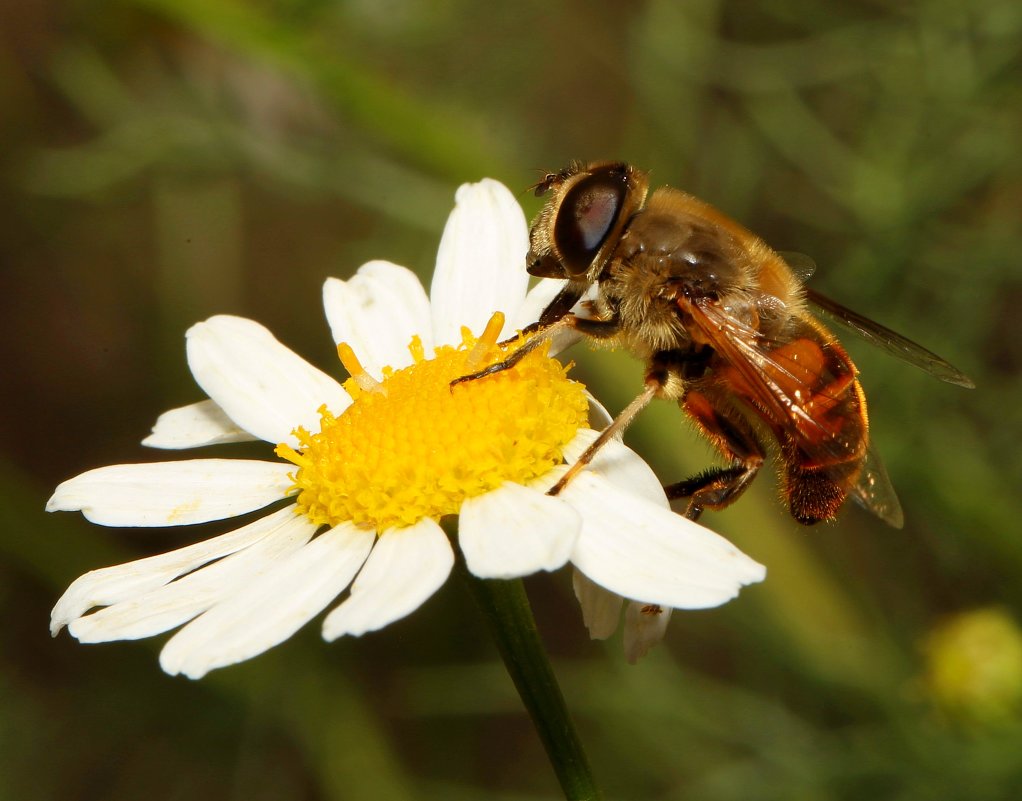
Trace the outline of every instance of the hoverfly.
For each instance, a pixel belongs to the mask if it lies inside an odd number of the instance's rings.
[[[567,328],[585,337],[625,347],[647,364],[644,391],[619,415],[550,492],[557,494],[609,438],[623,430],[653,397],[675,400],[728,463],[664,488],[670,499],[687,499],[686,516],[695,520],[704,509],[720,510],[738,499],[766,460],[765,437],[774,440],[783,493],[793,518],[806,525],[833,519],[849,496],[892,526],[902,526],[901,506],[878,460],[871,454],[865,397],[854,364],[834,335],[813,314],[820,310],[896,356],[947,382],[973,388],[971,380],[941,357],[804,286],[813,265],[806,257],[782,257],[755,235],[706,202],[674,188],[661,187],[648,196],[648,174],[622,162],[574,163],[560,172],[547,174],[533,189],[550,198],[531,226],[526,268],[531,275],[567,281],[530,330],[535,336],[511,358],[458,381],[472,380],[506,368],[540,344]],[[585,317],[571,312],[584,297]]]

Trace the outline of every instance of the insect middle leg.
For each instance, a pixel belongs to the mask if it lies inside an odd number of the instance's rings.
[[[644,391],[638,396],[604,429],[593,443],[582,453],[578,459],[546,494],[554,496],[558,495],[577,474],[593,461],[596,455],[609,440],[624,430],[658,393],[659,387],[654,381],[647,381]]]
[[[678,352],[666,351],[656,355],[650,362],[645,378],[643,391],[602,431],[598,437],[582,454],[547,494],[557,496],[574,477],[592,462],[598,452],[612,438],[622,433],[642,410],[656,397],[677,397],[681,383],[678,376],[687,360]],[[575,326],[591,336],[598,336],[600,332],[611,332],[616,330],[609,327],[612,323],[601,322],[575,318]],[[702,358],[693,360],[689,355],[687,362],[702,364]],[[598,329],[594,324],[604,327]]]
[[[747,419],[728,405],[713,403],[710,396],[698,391],[688,391],[679,403],[720,452],[731,461],[729,466],[712,468],[694,477],[665,487],[665,491],[669,499],[689,498],[689,502],[684,515],[695,521],[706,508],[720,510],[734,502],[746,489],[764,462],[764,450]]]

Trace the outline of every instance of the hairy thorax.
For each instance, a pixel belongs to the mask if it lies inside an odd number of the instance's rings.
[[[697,349],[702,343],[694,339],[683,309],[687,302],[728,303],[748,325],[758,326],[754,304],[750,302],[758,287],[754,271],[747,266],[739,245],[720,230],[691,215],[681,214],[670,207],[671,196],[658,198],[655,192],[647,208],[632,221],[600,280],[600,297],[595,307],[602,317],[618,316],[621,327],[620,343],[642,358],[660,351]]]

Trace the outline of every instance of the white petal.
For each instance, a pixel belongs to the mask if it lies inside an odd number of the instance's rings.
[[[604,640],[610,637],[616,629],[620,618],[623,600],[620,596],[605,589],[588,578],[576,568],[573,572],[572,581],[575,595],[580,605],[584,622],[592,639]]]
[[[141,442],[144,446],[166,449],[184,449],[226,443],[257,440],[258,439],[236,425],[213,400],[206,400],[186,406],[173,409],[161,414],[152,428],[152,433]]]
[[[51,633],[55,635],[62,627],[94,607],[111,605],[144,594],[210,562],[248,547],[295,518],[294,507],[290,506],[276,511],[237,530],[176,550],[123,564],[91,571],[73,582],[58,601],[51,612]]]
[[[613,418],[605,406],[586,389],[585,395],[589,404],[588,415],[589,424],[591,428],[597,431],[601,431],[613,422]],[[620,441],[622,433],[614,437]]]
[[[505,482],[499,489],[464,501],[459,516],[459,543],[469,571],[480,578],[513,578],[544,570],[554,570],[564,565],[569,559],[581,529],[581,517],[570,505],[560,499],[511,482]]]
[[[620,488],[665,508],[669,508],[669,503],[659,479],[648,464],[632,450],[626,446],[617,438],[613,438],[602,447],[593,460],[582,472],[600,476]],[[564,457],[567,464],[573,464],[588,446],[599,436],[598,432],[588,429],[580,429],[576,436],[564,449]],[[556,477],[551,479],[550,486],[556,481]]]
[[[276,564],[272,570],[245,585],[242,589],[188,624],[169,640],[160,655],[161,667],[171,675],[181,673],[193,679],[199,678],[210,670],[243,661],[259,654],[287,639],[331,602],[350,582],[365,560],[375,539],[375,532],[348,524],[342,524],[316,537],[300,550]]]
[[[155,463],[114,465],[90,470],[58,485],[46,506],[46,511],[81,511],[88,520],[101,525],[150,527],[183,525],[223,519],[253,511],[285,497],[292,484],[287,474],[296,468],[289,463],[233,459],[197,459]]]
[[[441,240],[430,295],[432,303],[434,341],[438,344],[456,344],[461,342],[460,326],[467,326],[476,334],[480,333],[494,311],[502,311],[508,316],[501,337],[509,337],[514,331],[510,321],[524,301],[528,280],[524,259],[528,248],[528,232],[524,214],[511,192],[497,181],[485,179],[479,183],[461,185],[456,194],[456,205],[448,220]]]
[[[626,609],[624,633],[624,648],[627,661],[633,664],[648,653],[650,649],[661,642],[665,634],[672,610],[661,606],[631,602]]]
[[[352,401],[336,380],[314,367],[281,343],[264,326],[244,318],[220,315],[193,326],[187,333],[188,363],[197,383],[240,427],[261,439],[274,444],[284,442],[296,447],[298,443],[291,433],[296,426],[303,426],[310,431],[318,431],[320,420],[318,409],[324,404],[335,414],[340,414]]]
[[[327,615],[323,625],[323,636],[328,642],[346,634],[357,636],[379,629],[407,615],[419,607],[444,583],[454,563],[454,554],[447,536],[435,521],[425,518],[414,526],[388,529],[380,537],[352,587],[350,597]]]
[[[567,486],[560,496],[574,505],[583,515],[583,529],[571,561],[591,579],[617,594],[643,602],[678,608],[705,608],[719,605],[736,596],[743,585],[763,580],[766,569],[717,534],[670,511],[619,488],[599,475],[584,472]]]
[[[365,369],[378,379],[382,378],[382,367],[389,365],[399,370],[413,362],[408,346],[414,334],[420,335],[427,355],[432,355],[432,327],[429,302],[425,291],[416,275],[406,268],[384,261],[372,261],[362,266],[348,282],[331,277],[324,283],[323,294],[324,306],[334,343],[346,342],[353,350]]]
[[[185,623],[269,571],[280,561],[307,543],[315,532],[316,526],[305,517],[296,515],[289,509],[288,514],[282,517],[280,525],[254,544],[188,574],[177,580],[72,621],[69,626],[69,632],[81,642],[91,643],[153,636]]]

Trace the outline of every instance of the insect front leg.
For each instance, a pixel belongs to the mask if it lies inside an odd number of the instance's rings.
[[[540,315],[537,322],[525,329],[526,333],[531,329],[536,330],[550,326],[564,318],[582,297],[588,287],[586,284],[581,286],[574,282],[565,285],[543,311]]]
[[[720,510],[734,502],[747,487],[763,464],[765,453],[750,424],[741,414],[728,405],[713,403],[710,396],[698,391],[690,391],[678,402],[715,446],[730,462],[730,466],[712,468],[694,477],[665,487],[665,491],[669,499],[689,498],[685,514],[689,519],[696,520],[705,508]]]
[[[604,321],[577,317],[573,314],[568,313],[552,324],[540,330],[520,348],[512,353],[509,357],[480,371],[462,376],[450,382],[452,388],[457,384],[475,380],[507,370],[516,365],[520,360],[563,330],[573,330],[590,337],[603,339],[615,336],[619,329],[617,320]]]
[[[566,316],[585,293],[587,286],[580,286],[576,283],[567,283],[541,313],[537,321],[530,324],[521,330],[521,334],[527,337],[537,333],[559,322]],[[502,346],[508,345],[516,341],[518,337],[517,335],[498,343]]]

